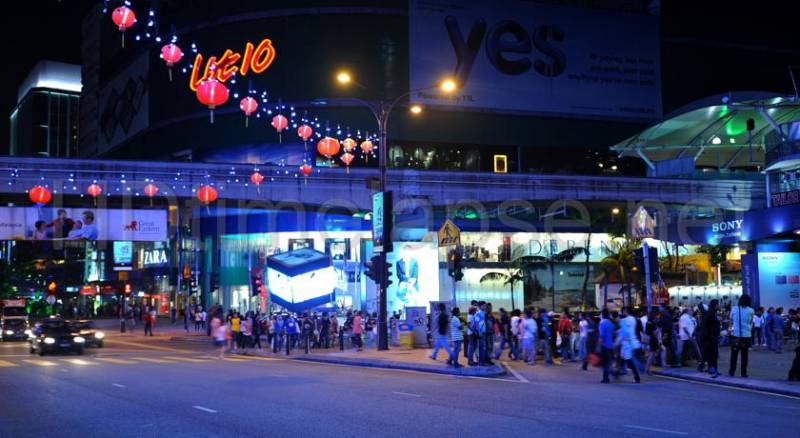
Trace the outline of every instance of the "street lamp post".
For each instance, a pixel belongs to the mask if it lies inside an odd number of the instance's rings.
[[[379,192],[386,193],[386,175],[388,156],[387,128],[389,115],[396,105],[414,92],[435,88],[435,86],[426,88],[408,91],[391,100],[385,99],[374,101],[369,101],[358,98],[352,98],[367,107],[371,111],[377,122],[379,142],[378,151],[379,183]],[[378,284],[378,350],[388,350],[388,340],[387,321],[388,317],[387,300],[387,281],[386,274],[387,256],[385,248],[379,255]],[[346,85],[354,82],[361,89],[367,88],[353,80],[352,76],[349,72],[343,71],[337,74],[336,79],[340,84]],[[446,94],[456,90],[456,83],[450,79],[446,79],[439,86]],[[412,114],[420,114],[421,106],[415,105],[411,107]],[[393,220],[390,216],[387,220]]]

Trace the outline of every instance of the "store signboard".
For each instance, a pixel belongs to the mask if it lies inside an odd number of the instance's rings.
[[[0,207],[0,240],[82,240],[131,241],[167,241],[167,211],[161,210],[108,209],[83,208],[14,207]]]
[[[517,0],[475,1],[410,0],[409,5],[409,44],[410,90],[420,90],[412,95],[413,101],[430,105],[446,105],[455,107],[645,121],[661,118],[659,21],[657,16],[640,13],[618,12]],[[448,96],[432,87],[451,75],[460,88]]]

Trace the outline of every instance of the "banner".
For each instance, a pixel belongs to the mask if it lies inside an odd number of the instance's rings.
[[[800,253],[777,253],[765,252],[758,254],[758,265],[759,305],[765,307],[782,307],[786,310],[800,306]]]
[[[53,240],[150,241],[164,241],[168,239],[167,211],[161,210],[151,210],[76,208],[0,207],[0,240]]]
[[[409,306],[419,306],[427,309],[430,302],[439,300],[439,266],[438,251],[434,242],[394,242],[394,252],[387,254],[387,261],[391,267],[391,283],[387,289],[387,305],[390,312],[402,309]]]
[[[418,90],[410,99],[421,104],[580,116],[645,121],[661,118],[659,21],[657,17],[640,13],[616,12],[510,0],[461,2],[426,0],[410,0],[409,5],[409,45],[410,89]],[[446,77],[453,77],[459,86],[454,95],[445,95],[433,88]]]

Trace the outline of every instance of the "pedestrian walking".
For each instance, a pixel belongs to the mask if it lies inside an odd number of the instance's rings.
[[[609,377],[611,373],[611,369],[613,360],[614,346],[614,333],[615,327],[613,322],[610,318],[609,310],[605,307],[601,312],[601,321],[599,325],[599,340],[597,349],[602,359],[603,377],[601,383],[610,383]]]
[[[560,317],[558,325],[558,331],[561,338],[561,363],[563,364],[567,362],[576,362],[574,356],[574,352],[571,341],[573,332],[572,321],[572,316],[567,308],[564,308],[564,311]]]
[[[323,312],[322,316],[319,322],[319,346],[326,349],[330,348],[331,321],[327,312]]]
[[[535,365],[536,351],[536,337],[538,332],[537,323],[533,316],[533,310],[529,308],[525,310],[524,318],[520,324],[519,331],[520,342],[522,350],[522,357],[528,365]]]
[[[225,349],[226,345],[227,329],[226,325],[224,324],[219,316],[214,316],[211,323],[212,332],[214,340],[213,339],[214,346],[218,348],[218,359],[222,360],[224,357]]]
[[[718,316],[719,306],[719,300],[714,299],[709,302],[708,308],[704,313],[702,325],[703,328],[701,336],[701,342],[703,350],[703,356],[708,366],[708,372],[713,379],[719,377],[718,369],[719,341],[721,328]]]
[[[359,310],[353,318],[352,327],[352,337],[353,343],[356,347],[358,352],[363,350],[362,333],[363,335],[363,319],[362,312]]]
[[[762,342],[763,332],[762,328],[764,324],[765,320],[763,313],[763,307],[761,307],[757,310],[756,310],[752,318],[752,328],[751,345],[756,346],[760,346],[765,344]]]
[[[645,368],[645,371],[648,375],[652,375],[651,368],[655,362],[656,358],[660,359],[660,364],[662,367],[667,365],[666,356],[666,350],[663,344],[661,328],[658,321],[662,317],[659,311],[655,310],[650,313],[645,326],[643,340],[648,349],[648,356]]]
[[[500,342],[497,350],[494,356],[495,361],[499,359],[506,345],[508,345],[509,350],[508,357],[512,360],[516,360],[517,356],[517,352],[515,349],[516,327],[512,328],[512,317],[504,308],[500,308],[500,316],[498,321],[499,325],[499,330]],[[520,320],[517,316],[517,326]]]
[[[460,351],[463,341],[463,335],[460,317],[460,311],[458,307],[454,307],[452,310],[452,315],[449,322],[450,326],[450,336],[453,343],[453,349],[450,353],[450,356],[448,360],[448,364],[456,368],[460,368],[461,366],[458,361]]]
[[[550,326],[549,317],[545,308],[541,308],[539,311],[539,317],[537,320],[537,341],[538,347],[542,349],[545,363],[552,365],[554,364],[551,351],[551,343],[550,339],[553,333]]]
[[[286,354],[289,355],[291,349],[294,345],[296,343],[299,332],[298,324],[293,314],[284,314],[283,327],[286,336],[285,340],[286,346]]]
[[[153,322],[153,318],[152,320],[151,314],[148,308],[146,308],[145,311],[146,316],[144,318],[144,336],[149,336],[147,335],[153,336],[152,328]]]
[[[691,314],[691,308],[688,307],[683,309],[683,311],[679,319],[678,328],[679,332],[678,339],[676,357],[675,363],[679,366],[688,366],[683,358],[687,345],[700,361],[702,363],[702,355],[695,339],[695,332],[697,328],[697,323]]]
[[[730,314],[731,336],[731,351],[729,372],[729,376],[734,377],[737,366],[737,360],[740,353],[741,355],[741,376],[747,378],[749,373],[747,373],[751,335],[750,322],[754,313],[751,304],[751,299],[749,295],[743,294],[739,299],[737,306],[732,307]]]
[[[775,315],[773,319],[772,327],[773,341],[773,350],[776,353],[782,353],[784,342],[784,338],[785,330],[784,326],[783,309],[782,307],[778,307],[775,311]]]
[[[434,344],[432,353],[430,357],[433,361],[437,360],[437,354],[440,349],[444,349],[448,354],[449,359],[452,359],[453,353],[448,344],[447,334],[450,323],[450,318],[446,311],[446,307],[444,303],[438,303],[437,307],[438,313],[437,319],[433,336]]]
[[[233,338],[233,352],[237,353],[239,348],[241,348],[241,319],[238,311],[234,311],[231,317],[230,321],[232,338]]]
[[[640,377],[638,367],[634,362],[635,353],[642,347],[636,335],[636,320],[633,316],[632,309],[625,307],[622,311],[622,317],[620,321],[620,326],[614,344],[620,348],[621,365],[615,376],[619,377],[626,366],[633,372],[635,383],[640,383]]]

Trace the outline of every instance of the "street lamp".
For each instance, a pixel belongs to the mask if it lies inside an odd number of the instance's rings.
[[[390,113],[397,104],[414,92],[433,89],[438,87],[436,86],[406,91],[393,99],[383,99],[370,101],[357,98],[352,99],[365,106],[371,111],[377,122],[379,142],[378,151],[379,173],[379,191],[383,193],[386,189],[386,172],[388,157],[387,124]],[[382,268],[379,275],[378,350],[388,350],[387,321],[388,316],[386,291],[388,278],[384,274],[386,270]],[[363,89],[367,88],[354,79],[348,71],[342,70],[336,74],[336,81],[344,87],[352,83]],[[439,83],[438,88],[445,93],[453,93],[457,88],[456,82],[448,78]],[[379,254],[379,262],[383,268],[387,264],[386,250]],[[413,114],[419,114],[422,110],[421,106],[414,105],[409,108]]]

